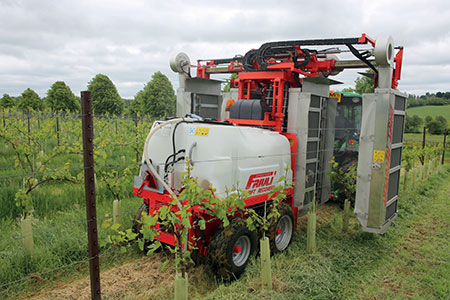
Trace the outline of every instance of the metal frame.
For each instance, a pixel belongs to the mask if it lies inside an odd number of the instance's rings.
[[[397,204],[403,142],[403,136],[405,123],[406,95],[391,89],[376,89],[374,94],[363,94],[363,120],[361,131],[358,162],[356,200],[354,212],[364,231],[383,234],[397,215]]]

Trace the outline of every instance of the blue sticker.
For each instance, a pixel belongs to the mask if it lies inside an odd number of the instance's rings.
[[[189,134],[191,135],[195,135],[195,132],[196,128],[195,127],[191,127],[190,129],[189,127]]]

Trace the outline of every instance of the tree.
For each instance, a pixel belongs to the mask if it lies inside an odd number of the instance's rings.
[[[93,110],[95,114],[102,114],[119,115],[123,112],[124,103],[123,99],[119,95],[115,86],[111,80],[105,75],[101,74],[97,74],[88,84],[88,89],[91,93]]]
[[[135,98],[136,103],[132,106],[136,105],[139,107],[139,111],[144,115],[148,115],[157,118],[163,118],[175,115],[176,101],[176,97],[171,83],[165,75],[158,71],[159,72],[154,73],[151,81],[147,83],[143,90],[138,93]]]
[[[18,108],[23,110],[23,111],[27,112],[31,109],[34,110],[39,111],[43,110],[43,102],[36,92],[35,93],[32,89],[28,88],[22,93],[17,106]]]
[[[409,115],[406,115],[405,131],[408,132],[418,132],[418,127],[422,124],[423,120],[417,115],[413,115],[411,118]]]
[[[441,123],[444,129],[444,131],[447,127],[448,123],[447,124],[447,119],[444,117],[440,115],[441,116],[438,116],[434,119],[437,121]]]
[[[133,99],[127,109],[127,113],[129,116],[133,116],[139,112],[140,110],[140,104],[138,100],[137,101],[139,93],[143,92],[141,90],[136,96],[134,100]],[[140,95],[139,97],[141,97]]]
[[[418,131],[417,129],[423,122],[423,120],[417,115],[413,115],[412,119],[415,132],[416,131]]]
[[[373,93],[374,91],[374,79],[370,77],[367,76],[363,76],[358,78],[355,80],[355,92],[362,95],[362,94],[367,93]],[[368,70],[367,73],[373,74],[374,73],[372,70]]]
[[[444,132],[445,128],[441,122],[436,120],[431,120],[427,125],[428,130],[430,134],[441,134]]]
[[[236,73],[232,73],[234,74],[231,74],[230,78],[227,82],[222,91],[225,92],[229,92],[231,88],[231,80],[239,79],[238,78],[238,74]]]
[[[432,121],[432,117],[430,116],[426,116],[425,119],[425,124],[428,128],[428,124]]]
[[[50,152],[45,151],[44,141],[53,135],[54,130],[50,122],[42,122],[39,130],[36,130],[31,133],[26,129],[25,121],[19,119],[14,122],[10,122],[0,130],[0,141],[4,144],[9,144],[14,154],[14,167],[21,170],[23,174],[23,181],[15,195],[15,200],[16,204],[22,211],[24,219],[34,211],[34,203],[32,197],[33,191],[43,184],[53,181],[65,181],[74,183],[78,183],[78,179],[72,175],[71,168],[71,159],[67,160],[68,154],[81,155],[81,144],[80,135],[76,134],[80,132],[80,128],[75,125],[67,129],[68,134],[63,136],[60,144],[51,148]]]
[[[56,112],[60,111],[64,111],[77,112],[80,110],[80,103],[72,92],[70,88],[62,81],[56,81],[51,87],[46,94],[48,95],[45,100],[47,106],[51,108],[51,110]]]
[[[7,94],[4,94],[2,98],[0,100],[0,107],[3,108],[10,108],[15,106],[15,101],[12,97]]]
[[[343,89],[342,88],[342,92],[355,92],[355,89],[351,88],[352,87],[348,87]]]

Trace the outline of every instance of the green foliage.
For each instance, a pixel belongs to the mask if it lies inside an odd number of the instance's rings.
[[[415,162],[418,158],[417,149],[413,147],[405,147],[403,150],[402,160],[402,164],[407,172],[411,170],[415,163]]]
[[[434,120],[430,115],[425,118],[426,126],[430,134],[443,134],[447,128],[448,127],[447,120],[441,115],[437,116],[436,116]]]
[[[166,117],[175,115],[176,103],[176,97],[171,83],[165,75],[158,71],[152,75],[152,80],[147,83],[143,90],[139,91],[134,100],[130,106],[129,113],[139,112],[143,115],[150,116],[154,118],[162,119]]]
[[[417,115],[413,115],[411,118],[407,113],[406,115],[405,132],[420,132],[420,128],[419,127],[423,122],[423,120]]]
[[[75,96],[72,92],[70,88],[62,81],[56,81],[47,92],[48,96],[45,98],[46,104],[52,111],[59,112],[63,111],[68,112],[80,112],[80,102]]]
[[[432,96],[433,97],[427,97],[423,99],[415,97],[410,95],[407,102],[408,104],[408,108],[423,106],[439,106],[450,105],[450,100]]]
[[[221,220],[226,227],[229,224],[228,217],[233,214],[237,209],[242,210],[244,207],[244,201],[231,202],[233,198],[223,200],[217,199],[214,195],[215,190],[211,185],[208,189],[204,189],[200,184],[197,178],[191,177],[192,167],[187,160],[186,167],[186,171],[181,175],[182,179],[181,183],[182,187],[181,191],[177,198],[172,199],[171,205],[163,205],[151,215],[144,214],[140,222],[143,224],[141,231],[142,237],[141,239],[138,234],[133,234],[130,229],[122,231],[119,224],[112,224],[112,219],[108,219],[102,224],[102,228],[112,232],[104,243],[118,245],[125,251],[127,245],[137,240],[139,248],[143,251],[147,240],[151,242],[146,255],[150,255],[163,246],[162,243],[155,239],[160,233],[162,229],[166,232],[174,235],[175,247],[166,247],[174,256],[173,262],[177,271],[181,271],[184,279],[187,267],[193,262],[191,258],[191,252],[196,249],[195,242],[188,240],[188,231],[194,226],[198,226],[200,230],[204,230],[208,221],[210,216]],[[191,217],[195,220],[192,224]]]
[[[131,100],[129,105],[127,109],[127,115],[132,116],[133,116],[137,115],[140,111],[140,103],[137,99],[137,95],[134,100]]]
[[[334,187],[337,187],[337,193],[339,197],[343,200],[347,199],[354,203],[355,194],[356,188],[356,179],[357,169],[355,163],[346,168],[339,167],[339,165],[334,159],[330,161],[332,167],[330,172],[329,177]]]
[[[0,108],[11,108],[15,106],[16,104],[14,98],[13,98],[7,94],[3,94],[3,96],[0,100]]]
[[[87,259],[85,195],[83,185],[71,183],[61,178],[73,179],[77,182],[83,182],[83,176],[77,177],[83,172],[81,149],[81,119],[74,117],[59,118],[60,130],[60,146],[56,145],[55,118],[39,113],[30,113],[30,134],[27,129],[28,118],[21,117],[19,111],[8,109],[1,114],[0,127],[0,226],[3,240],[0,246],[2,265],[0,277],[0,285],[42,272]],[[106,158],[102,160],[96,156],[96,168],[97,214],[101,223],[103,215],[111,210],[111,201],[114,197],[99,173],[103,170],[115,170],[121,175],[126,165],[131,165],[135,155],[134,146],[139,147],[142,152],[142,145],[152,123],[145,120],[140,120],[137,130],[141,131],[138,140],[139,145],[135,145],[134,135],[130,136],[136,129],[133,120],[104,118],[94,118],[95,130],[95,150],[100,147],[105,148]],[[34,238],[36,250],[35,256],[31,259],[23,253],[21,240],[15,220],[26,213],[28,217],[32,212],[33,218]],[[132,176],[122,176],[118,183],[124,187],[120,192],[123,227],[131,226],[132,214],[136,204],[136,198],[131,199]],[[29,285],[35,292],[37,288],[34,279],[11,285],[10,293],[4,293],[4,288],[0,289],[0,298],[4,299],[6,294],[13,299],[21,298],[12,296]],[[63,269],[63,274],[58,270],[40,275],[44,281],[51,280],[56,276],[60,278],[67,275],[72,276],[79,271],[84,272],[84,267]],[[118,251],[109,248],[103,266],[117,262]],[[100,239],[106,238],[106,232],[99,230]],[[24,162],[25,168],[21,167],[18,154]],[[105,146],[101,141],[107,138],[109,144]],[[33,172],[25,154],[27,154],[33,168]],[[134,251],[125,255],[138,255]],[[31,186],[33,191],[26,193]]]
[[[373,93],[374,91],[374,79],[370,78],[366,76],[361,76],[363,77],[358,77],[355,81],[355,92],[362,95],[362,94],[367,93]],[[373,70],[370,69],[365,72],[373,74],[374,73]]]
[[[43,101],[38,95],[37,93],[32,90],[32,89],[28,88],[22,93],[17,106],[20,109],[26,112],[28,112],[32,110],[36,111],[40,111],[44,109]]]
[[[60,144],[54,147],[51,153],[44,153],[44,144],[47,138],[53,134],[54,128],[50,122],[42,123],[39,131],[28,132],[20,119],[16,121],[8,124],[0,129],[0,140],[11,147],[14,157],[14,167],[19,169],[24,173],[22,186],[15,194],[16,205],[20,208],[25,219],[33,210],[33,203],[31,193],[35,189],[42,184],[52,181],[66,181],[76,183],[77,179],[70,173],[71,160],[67,160],[64,164],[52,167],[51,163],[60,156],[64,156],[68,154],[81,154],[81,140],[77,141],[70,136],[64,136]]]
[[[436,117],[435,116],[435,120],[441,122],[444,127],[447,127],[447,122],[446,118],[441,115],[440,115]]]
[[[287,194],[289,190],[293,188],[293,183],[287,181],[287,175],[290,168],[286,165],[285,171],[285,175],[279,178],[279,182],[284,184],[278,184],[274,186],[268,195],[268,199],[272,202],[268,208],[267,201],[264,204],[264,210],[262,213],[252,208],[245,209],[246,215],[246,223],[247,227],[251,230],[258,230],[262,232],[264,238],[272,224],[277,221],[280,216],[279,209],[280,204],[286,199]],[[244,197],[244,200],[249,194],[245,191],[239,191]]]
[[[119,95],[115,86],[111,80],[105,75],[101,74],[97,74],[88,84],[88,89],[91,93],[93,110],[95,114],[100,114],[119,115],[123,112],[124,103],[123,99]]]
[[[442,153],[443,146],[440,144],[428,145],[424,148],[418,143],[416,144],[409,144],[405,146],[402,153],[402,165],[405,169],[407,171],[411,170],[417,163],[422,161],[427,162],[431,160],[439,157]]]
[[[222,91],[225,92],[229,92],[231,88],[231,80],[239,79],[238,78],[238,73],[233,73],[232,75],[231,73],[230,79],[227,80],[227,82],[224,87]]]
[[[127,167],[123,165],[119,166],[114,166],[110,164],[111,157],[106,153],[111,149],[119,145],[124,145],[125,143],[121,144],[121,140],[120,137],[116,136],[112,133],[109,133],[108,136],[104,136],[100,138],[95,149],[95,158],[96,164],[101,167],[96,169],[97,179],[104,183],[107,189],[115,199],[120,201],[123,195],[127,195],[130,189],[129,183],[126,178],[134,175],[134,169],[131,165]],[[103,131],[104,133],[108,132]]]
[[[443,134],[445,130],[445,128],[442,123],[436,120],[432,120],[427,124],[428,132],[431,134]]]

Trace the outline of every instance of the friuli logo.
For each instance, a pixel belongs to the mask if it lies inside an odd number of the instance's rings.
[[[250,175],[246,187],[247,191],[249,189],[254,189],[268,186],[272,185],[274,178],[276,174],[276,170],[271,172],[267,172],[254,174]]]

